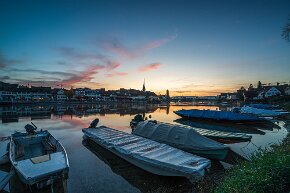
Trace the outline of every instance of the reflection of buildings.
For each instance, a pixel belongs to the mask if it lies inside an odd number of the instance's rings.
[[[6,122],[17,122],[20,117],[24,117],[31,118],[31,120],[38,119],[50,119],[52,114],[53,115],[61,116],[66,115],[75,115],[79,117],[93,115],[98,115],[102,116],[108,114],[133,115],[137,114],[150,113],[154,112],[159,106],[153,104],[149,105],[125,104],[121,104],[115,103],[113,104],[83,104],[67,105],[63,104],[53,105],[20,105],[4,106],[0,106],[0,117],[3,123]]]
[[[21,117],[29,117],[32,119],[30,120],[41,119],[50,119],[51,115],[51,108],[48,106],[1,106],[0,109],[0,116],[2,120],[3,123],[8,122],[18,122],[18,119]]]
[[[80,116],[85,116],[97,114],[102,115],[109,114],[113,114],[128,115],[132,115],[146,113],[151,113],[155,111],[158,108],[157,105],[147,105],[127,104],[121,104],[116,103],[112,104],[105,104],[99,105],[101,104],[95,105],[97,104],[85,105],[79,105],[71,106],[70,109],[72,110],[73,114]]]

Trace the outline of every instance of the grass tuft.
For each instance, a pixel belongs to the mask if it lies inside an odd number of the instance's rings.
[[[275,147],[271,150],[261,150],[257,153],[251,156],[251,162],[242,162],[236,167],[230,170],[222,182],[215,188],[214,193],[254,193],[277,192],[284,192],[289,190],[290,180],[290,164],[289,141],[285,140],[283,144],[279,146]]]

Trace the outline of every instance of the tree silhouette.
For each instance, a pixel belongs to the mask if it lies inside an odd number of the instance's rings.
[[[262,90],[262,85],[261,81],[258,81],[257,88],[258,90]]]
[[[282,32],[281,36],[287,41],[290,42],[290,35],[289,37],[290,33],[290,17],[289,15],[288,21],[284,27],[282,28]]]
[[[253,88],[253,84],[250,84],[248,90],[252,90]]]
[[[240,90],[245,91],[246,90],[243,85],[242,87],[241,85]]]

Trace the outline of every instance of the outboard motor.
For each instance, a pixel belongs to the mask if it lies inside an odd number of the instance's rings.
[[[130,126],[133,130],[137,125],[138,123],[144,121],[143,116],[139,114],[138,114],[135,116],[134,117],[130,123]]]
[[[97,124],[98,126],[99,120],[98,118],[97,118],[93,120],[90,125],[89,128],[96,128]]]
[[[27,124],[25,127],[26,132],[29,134],[35,134],[35,132],[37,128],[31,121],[32,125],[31,124]]]

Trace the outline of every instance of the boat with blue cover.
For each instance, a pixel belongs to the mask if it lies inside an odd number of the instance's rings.
[[[207,119],[221,121],[244,122],[254,122],[265,121],[265,119],[260,118],[250,115],[241,114],[233,112],[227,111],[207,110],[201,110],[193,109],[191,110],[182,110],[174,111],[174,113],[182,117],[182,118],[191,119]]]
[[[260,109],[267,109],[268,110],[279,109],[279,106],[275,105],[267,104],[258,103],[256,104],[248,104],[244,105],[247,106]]]
[[[285,111],[282,109],[267,109],[257,108],[249,106],[243,106],[243,107],[239,109],[239,112],[243,114],[252,114],[256,116],[263,117],[277,117],[289,114],[289,112]]]

